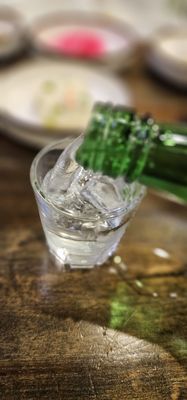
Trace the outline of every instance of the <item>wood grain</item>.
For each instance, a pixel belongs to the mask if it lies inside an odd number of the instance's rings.
[[[0,151],[1,182],[0,187],[1,230],[0,237],[0,400],[40,399],[53,400],[82,400],[86,399],[101,400],[187,400],[187,278],[186,249],[187,238],[186,221],[187,213],[185,207],[168,201],[149,193],[141,206],[117,252],[122,261],[116,265],[112,257],[106,265],[89,271],[62,272],[57,269],[50,260],[45,244],[34,198],[29,181],[29,168],[35,152],[18,145],[2,137]],[[148,108],[160,118],[164,115],[163,104],[165,104],[166,116],[176,119],[184,106],[184,95],[175,94],[167,88],[157,87],[155,93],[151,92],[151,87],[157,85],[145,76],[139,76],[134,83],[133,75],[128,78],[135,90],[137,106],[143,111]],[[168,258],[162,258],[155,254],[155,248],[160,248],[168,252]],[[140,99],[142,90],[145,95]]]

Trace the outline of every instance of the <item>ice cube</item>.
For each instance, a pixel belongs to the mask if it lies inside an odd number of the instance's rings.
[[[113,179],[105,176],[99,175],[94,174],[92,179],[90,179],[81,192],[81,196],[98,210],[102,213],[110,212],[118,209],[122,207],[124,203],[123,199],[122,194],[115,183]]]
[[[94,216],[108,213],[119,209],[124,206],[123,191],[123,187],[124,183],[122,178],[115,180],[111,178],[104,176],[100,173],[95,173],[86,170],[75,161],[75,154],[78,147],[80,146],[82,139],[78,138],[69,146],[65,150],[60,156],[52,170],[47,173],[42,185],[42,190],[47,198],[51,202],[59,208],[69,210],[77,213],[81,215]]]
[[[67,163],[63,165],[60,161],[56,163],[54,168],[50,171],[48,173],[44,179],[43,183],[42,185],[44,190],[47,190],[49,196],[55,193],[60,195],[62,193],[66,192],[71,184],[72,179],[78,168],[78,164],[74,162],[76,161],[67,160]]]
[[[66,194],[78,172],[81,167],[77,164],[72,154],[72,149],[71,151],[72,144],[66,148],[62,153],[56,162],[55,166],[47,173],[43,181],[42,186],[42,191],[49,200],[56,205],[62,205],[65,199]]]

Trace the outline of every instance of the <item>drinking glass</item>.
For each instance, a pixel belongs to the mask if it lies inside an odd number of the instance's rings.
[[[121,208],[104,214],[92,216],[76,214],[76,212],[65,209],[60,209],[50,201],[42,191],[42,183],[46,174],[55,164],[58,158],[64,149],[72,140],[68,139],[64,139],[47,146],[39,152],[33,161],[31,168],[31,182],[35,195],[41,221],[49,250],[56,264],[61,267],[66,266],[73,268],[92,268],[93,266],[102,264],[115,252],[120,240],[124,234],[129,223],[143,197],[145,192],[145,188],[137,182],[127,185],[125,195],[126,200]]]

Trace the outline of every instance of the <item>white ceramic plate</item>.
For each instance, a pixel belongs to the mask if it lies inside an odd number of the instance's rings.
[[[148,62],[152,69],[169,81],[183,87],[183,86],[187,87],[187,29],[182,27],[180,30],[179,28],[175,29],[161,30],[156,33],[151,42],[148,54]]]
[[[23,21],[20,14],[15,10],[6,6],[0,6],[0,61],[8,60],[8,59],[13,57],[22,52],[26,45],[25,34],[25,30],[23,25]]]
[[[32,145],[40,147],[52,140],[69,135],[77,135],[84,130],[88,122],[92,106],[97,101],[110,101],[114,103],[129,105],[131,104],[131,97],[128,88],[113,76],[102,69],[94,68],[83,66],[79,63],[61,62],[39,58],[16,66],[8,71],[4,71],[0,76],[0,85],[1,89],[0,104],[0,124],[2,129],[15,138]]]
[[[134,29],[126,23],[112,17],[106,16],[99,14],[84,12],[76,12],[62,12],[45,15],[37,19],[31,26],[31,37],[34,47],[39,50],[52,55],[74,58],[79,58],[85,61],[90,61],[101,62],[114,69],[127,67],[133,63],[137,57],[137,51],[139,43],[139,39]]]

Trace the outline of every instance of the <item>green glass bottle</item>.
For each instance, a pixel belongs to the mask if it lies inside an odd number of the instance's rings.
[[[120,106],[114,106],[109,103],[97,103],[94,108],[85,134],[83,143],[78,150],[76,157],[78,162],[86,168],[90,168],[94,171],[100,171],[104,174],[115,178],[119,176],[124,176],[127,181],[131,182],[137,179],[142,183],[148,186],[170,192],[187,202],[187,128],[164,124],[156,124],[150,115],[145,115],[140,117],[133,110]]]

